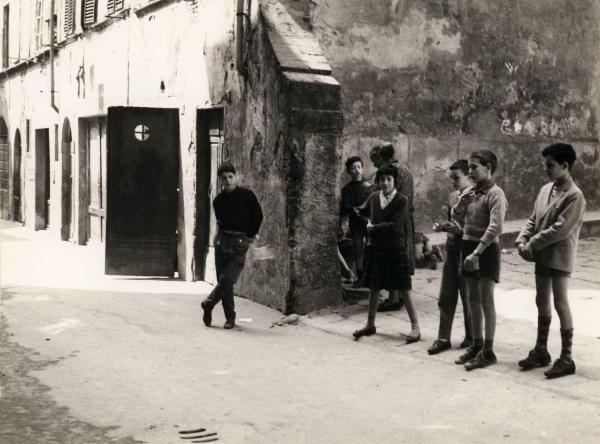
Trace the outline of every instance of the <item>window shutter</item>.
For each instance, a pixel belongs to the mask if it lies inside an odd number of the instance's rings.
[[[119,11],[123,8],[124,4],[124,0],[107,0],[107,9],[109,14]]]
[[[75,0],[65,0],[64,19],[64,28],[63,28],[65,36],[71,35],[75,30]]]
[[[96,10],[96,0],[83,0],[82,17],[82,23],[84,27],[89,26],[96,22],[97,11]]]

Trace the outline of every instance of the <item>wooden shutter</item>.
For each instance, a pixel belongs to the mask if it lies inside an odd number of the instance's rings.
[[[119,11],[123,8],[124,4],[124,0],[107,0],[107,9],[109,14]]]
[[[75,0],[65,0],[64,13],[64,28],[63,26],[64,35],[67,36],[71,35],[75,30]]]
[[[82,0],[82,23],[83,27],[90,26],[96,22],[97,12],[97,4],[96,0]]]

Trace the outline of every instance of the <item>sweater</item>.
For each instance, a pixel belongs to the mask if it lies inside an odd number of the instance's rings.
[[[373,226],[369,233],[368,240],[368,245],[376,247],[395,247],[406,248],[407,244],[407,226],[409,218],[408,201],[407,197],[398,191],[395,196],[385,209],[381,209],[379,192],[373,192],[369,198],[367,209],[369,211],[371,222]]]
[[[477,185],[466,191],[465,195],[470,193],[471,197],[467,202],[466,208],[464,216],[463,239],[478,242],[482,245],[484,249],[492,243],[498,243],[507,208],[507,201],[504,193],[502,189],[494,183],[490,181],[488,183]],[[461,200],[454,208],[454,212],[458,218],[462,211],[460,210]]]
[[[258,232],[263,220],[263,215],[261,207],[255,195],[251,190],[238,186],[232,192],[222,191],[213,201],[213,205],[219,229],[229,231],[242,232],[246,233],[248,237],[254,237]]]

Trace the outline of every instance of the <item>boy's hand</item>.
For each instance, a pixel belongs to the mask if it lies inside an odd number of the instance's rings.
[[[518,243],[517,246],[518,252],[521,257],[525,260],[531,262],[535,261],[534,260],[533,249],[529,246],[523,243]]]
[[[369,219],[367,222],[367,223],[366,227],[369,232],[372,231],[373,227],[373,225]]]
[[[436,222],[436,223],[433,224],[432,228],[434,232],[438,232],[443,231],[443,230],[440,224]]]
[[[479,256],[476,255],[472,253],[465,258],[463,265],[466,271],[471,272],[479,270]]]

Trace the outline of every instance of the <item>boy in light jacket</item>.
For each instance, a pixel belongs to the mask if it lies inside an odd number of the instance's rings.
[[[517,363],[524,370],[548,365],[552,360],[547,348],[547,342],[552,313],[551,292],[554,296],[554,305],[559,316],[562,345],[560,357],[554,363],[552,368],[544,373],[547,378],[554,378],[574,374],[576,368],[572,356],[573,320],[568,301],[568,283],[575,261],[578,240],[586,204],[583,194],[574,182],[570,173],[571,168],[576,159],[576,153],[571,145],[560,143],[546,147],[542,152],[546,173],[551,182],[542,187],[537,197],[533,212],[516,240],[516,245],[521,256],[526,260],[535,262],[536,288],[536,303],[538,310],[538,329],[536,345],[526,358]]]

